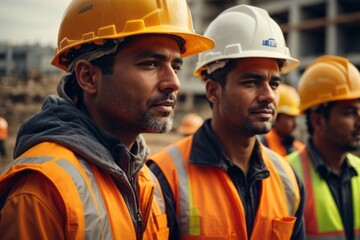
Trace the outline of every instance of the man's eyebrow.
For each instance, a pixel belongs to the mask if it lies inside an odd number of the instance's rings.
[[[263,74],[254,72],[244,72],[246,73],[242,73],[239,77],[240,78],[246,78],[244,79],[249,78],[263,78],[264,76]]]
[[[244,79],[251,78],[260,79],[264,78],[264,74],[255,72],[246,72],[242,74],[239,77],[239,78]],[[273,80],[278,81],[276,80],[280,81],[282,80],[281,76],[275,75],[270,78],[272,79],[270,80],[275,81]]]
[[[271,80],[274,81],[274,80],[277,81],[282,81],[283,79],[281,76],[275,75],[271,77]]]
[[[164,61],[168,59],[168,56],[165,54],[160,53],[155,51],[146,51],[142,52],[136,57],[141,58],[153,58],[158,59]],[[173,63],[181,64],[183,63],[183,59],[180,57],[176,57],[173,61]]]
[[[359,108],[353,105],[338,105],[345,110],[355,110]]]

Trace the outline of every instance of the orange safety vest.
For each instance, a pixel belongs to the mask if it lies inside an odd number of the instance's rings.
[[[13,184],[18,176],[25,171],[35,171],[46,177],[54,186],[58,191],[65,206],[66,215],[63,219],[59,219],[60,222],[65,222],[64,231],[64,235],[71,239],[136,239],[136,235],[132,218],[125,201],[122,195],[111,176],[102,172],[99,168],[82,160],[77,158],[73,152],[66,148],[56,143],[44,142],[32,148],[23,154],[4,169],[0,177],[0,198],[2,198],[10,191]],[[143,215],[144,224],[147,223],[143,239],[168,239],[169,233],[162,194],[157,182],[155,177],[147,167],[143,167],[139,173],[138,181],[140,209]]]
[[[267,147],[284,157],[288,155],[289,154],[284,146],[282,145],[281,140],[279,136],[273,128],[270,132],[263,136],[265,138],[267,145]],[[296,139],[295,139],[293,143],[294,148],[299,151],[305,147],[305,144]]]
[[[244,208],[238,192],[228,174],[218,167],[200,166],[189,164],[189,157],[193,139],[192,136],[182,140],[149,158],[157,164],[164,174],[170,185],[176,203],[177,215],[180,227],[181,239],[247,239],[247,232]],[[294,216],[300,201],[300,194],[295,175],[287,161],[265,147],[262,147],[262,155],[270,173],[270,177],[262,181],[260,202],[253,229],[251,239],[290,239],[296,218]]]
[[[341,217],[330,189],[325,180],[321,178],[319,174],[315,169],[310,159],[306,148],[301,151],[292,153],[288,157],[290,162],[298,172],[304,183],[306,194],[305,209],[304,213],[306,236],[308,240],[346,240],[344,229]],[[347,157],[351,165],[356,169],[358,175],[351,178],[352,197],[354,216],[355,239],[360,239],[360,159],[353,154],[347,154]]]

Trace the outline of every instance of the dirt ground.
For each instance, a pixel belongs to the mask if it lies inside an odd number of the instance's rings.
[[[171,133],[159,134],[143,134],[144,138],[145,138],[147,143],[150,148],[152,153],[156,153],[157,152],[166,146],[179,140],[182,138],[183,138],[183,136],[174,132],[169,132]]]

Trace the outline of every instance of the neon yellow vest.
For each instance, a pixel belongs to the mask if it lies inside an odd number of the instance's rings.
[[[322,179],[314,167],[305,147],[301,152],[296,151],[287,157],[299,174],[304,183],[306,192],[306,201],[304,217],[305,217],[305,224],[307,239],[340,239],[346,239],[343,225],[340,214],[337,207],[329,187],[324,179]],[[358,176],[354,176],[351,181],[353,209],[354,211],[354,217],[355,239],[360,239],[360,159],[356,156],[351,154],[347,154],[347,157],[351,165],[356,169]]]

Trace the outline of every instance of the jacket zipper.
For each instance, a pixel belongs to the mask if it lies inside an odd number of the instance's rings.
[[[154,196],[155,187],[153,186],[151,186],[150,198],[145,210],[144,217],[145,217],[143,221],[143,227],[145,231],[145,227],[146,228],[150,213],[151,209]]]
[[[135,186],[134,179],[131,175],[130,177],[130,168],[131,162],[130,164],[129,162],[127,171],[128,170],[127,174],[130,185],[130,189],[133,196],[134,210],[134,211],[136,218],[136,225],[135,223],[136,231],[136,236],[138,240],[141,240],[143,235],[143,219],[140,207],[139,199]]]
[[[137,211],[137,237],[138,239],[142,239],[143,231],[143,220],[140,208],[138,206]]]

